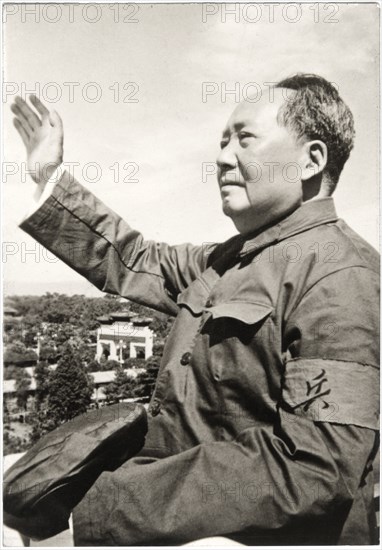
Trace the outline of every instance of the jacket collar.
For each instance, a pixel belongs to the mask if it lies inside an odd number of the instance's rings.
[[[244,256],[250,253],[264,248],[274,243],[276,243],[317,226],[337,221],[338,219],[333,199],[330,196],[325,198],[315,199],[302,204],[300,207],[287,217],[275,224],[246,237],[242,237],[242,246],[239,255]]]

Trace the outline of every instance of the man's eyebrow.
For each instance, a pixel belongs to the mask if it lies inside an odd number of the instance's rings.
[[[239,122],[234,124],[233,126],[233,130],[236,132],[237,132],[241,130],[245,127],[251,125],[252,128],[255,122],[248,120],[244,122]],[[230,128],[225,128],[222,133],[222,138],[225,138],[230,136],[231,132]]]
[[[253,119],[247,119],[234,125],[234,128],[237,132],[243,129],[244,128],[249,128],[253,131],[255,131],[258,129],[258,125],[256,121]]]

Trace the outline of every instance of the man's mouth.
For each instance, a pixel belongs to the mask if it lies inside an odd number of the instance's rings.
[[[228,186],[237,186],[242,187],[245,185],[241,182],[236,180],[231,179],[221,178],[220,181],[220,188],[222,188]]]

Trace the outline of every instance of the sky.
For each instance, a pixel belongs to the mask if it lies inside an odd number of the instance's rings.
[[[41,294],[46,291],[100,295],[87,281],[45,251],[17,226],[31,206],[34,184],[25,173],[25,149],[13,125],[9,107],[16,94],[24,96],[35,89],[48,107],[58,111],[64,122],[64,161],[75,177],[147,238],[174,244],[184,242],[202,243],[222,241],[236,233],[233,223],[222,214],[214,166],[223,127],[236,104],[258,89],[296,72],[317,73],[334,83],[353,112],[357,134],[354,149],[342,175],[335,197],[337,212],[374,247],[378,247],[379,227],[379,8],[376,4],[311,4],[301,5],[231,5],[229,14],[222,5],[180,4],[133,5],[101,4],[5,5],[3,96],[4,145],[3,162],[3,243],[4,291],[8,294]]]

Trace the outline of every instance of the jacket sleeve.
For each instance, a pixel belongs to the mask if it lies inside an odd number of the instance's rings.
[[[176,297],[183,290],[204,270],[207,259],[204,247],[187,244],[174,246],[143,239],[142,235],[133,229],[85,188],[73,179],[67,172],[63,172],[52,193],[39,209],[21,223],[20,227],[45,247],[101,290],[108,293],[117,294],[171,315],[177,314]]]
[[[177,544],[210,536],[250,532],[249,544],[261,544],[265,533],[273,534],[291,527],[301,528],[300,535],[309,526],[311,530],[326,526],[321,541],[334,544],[340,533],[331,531],[342,527],[360,483],[375,440],[375,433],[370,429],[330,424],[316,424],[311,421],[284,413],[275,430],[255,429],[246,430],[235,442],[218,442],[200,445],[179,454],[145,464],[128,463],[112,473],[104,472],[73,512],[75,542],[77,546],[156,544]]]
[[[255,534],[249,544],[260,544],[265,533],[285,533],[294,529],[290,544],[297,544],[296,533],[316,531],[315,543],[334,544],[358,492],[364,485],[375,450],[379,406],[378,359],[378,277],[364,268],[355,268],[334,274],[322,280],[306,294],[287,320],[284,334],[287,350],[279,400],[274,422],[269,425],[253,426],[245,430],[234,440],[201,444],[174,456],[146,463],[138,458],[112,473],[104,473],[74,511],[74,534],[78,545],[112,544],[117,545],[152,544],[174,544],[210,536],[250,532]],[[366,501],[371,499],[372,484],[368,480]]]

